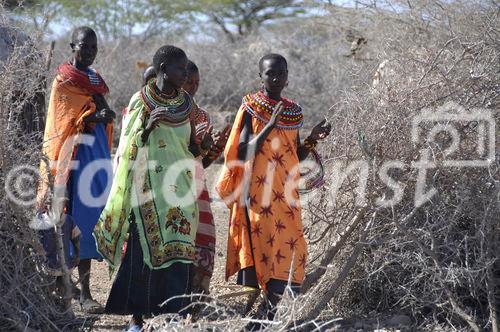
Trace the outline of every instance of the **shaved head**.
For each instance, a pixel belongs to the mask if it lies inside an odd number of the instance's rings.
[[[273,60],[277,62],[280,62],[284,64],[286,68],[288,67],[286,59],[282,55],[274,53],[270,53],[263,56],[259,61],[259,72],[262,73],[263,69],[263,63],[267,60]]]

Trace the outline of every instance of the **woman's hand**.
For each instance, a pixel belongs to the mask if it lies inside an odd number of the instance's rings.
[[[151,132],[153,129],[157,127],[158,123],[162,120],[167,116],[167,112],[165,109],[161,108],[156,108],[151,112],[145,129],[147,132]]]
[[[231,128],[228,124],[222,131],[217,131],[214,136],[215,140],[214,144],[215,146],[218,150],[222,150],[225,148],[228,138]]]
[[[144,130],[141,136],[143,142],[146,142],[148,138],[150,133],[157,127],[159,122],[164,119],[167,115],[167,111],[165,109],[161,108],[155,108],[150,114],[148,121]]]
[[[325,138],[330,134],[331,128],[331,124],[326,122],[326,119],[324,119],[313,128],[310,135],[309,134],[309,138],[315,141],[317,141]]]
[[[284,111],[283,103],[280,101],[275,107],[271,116],[269,123],[271,126],[275,126],[278,121],[280,120],[283,109]]]
[[[96,116],[98,120],[98,122],[108,123],[112,123],[116,117],[116,116],[115,112],[110,109],[104,108],[97,112]]]
[[[200,143],[200,148],[203,150],[207,150],[211,148],[214,143],[214,141],[212,135],[213,128],[214,127],[210,126],[203,136],[203,137]]]
[[[96,121],[94,122],[100,122],[109,123],[113,121],[116,117],[116,113],[112,111],[106,100],[102,94],[96,94],[92,96],[97,111],[96,114]]]
[[[105,108],[100,110],[99,110],[86,117],[84,120],[87,123],[91,122],[102,123],[109,123],[113,122],[116,117],[116,116],[115,112],[109,109]]]

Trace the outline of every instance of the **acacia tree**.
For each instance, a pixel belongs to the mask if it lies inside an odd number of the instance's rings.
[[[213,23],[218,26],[228,39],[232,42],[255,31],[259,27],[265,23],[284,18],[293,17],[306,13],[306,8],[304,2],[289,0],[258,0],[254,1],[248,0],[243,1],[233,0],[204,0],[200,7],[203,10],[199,12],[205,15]]]
[[[113,1],[101,0],[88,0],[83,2],[71,0],[46,0],[34,1],[8,0],[5,7],[11,10],[16,9],[19,14],[28,15],[33,21],[36,30],[45,30],[52,21],[61,21],[70,25],[81,24],[88,24],[98,30],[100,35],[109,40],[124,37],[130,38],[134,35],[138,35],[144,40],[166,33],[171,33],[175,31],[187,31],[196,24],[208,22],[222,32],[232,42],[255,31],[261,25],[281,19],[300,16],[307,13],[307,6],[304,2],[293,0],[257,0],[253,1],[223,0],[183,0],[117,0]]]
[[[156,0],[142,0],[138,1],[126,0],[117,0],[113,1],[99,0],[89,0],[84,2],[80,2],[69,0],[55,0],[63,5],[64,16],[72,18],[82,23],[90,24],[99,30],[99,33],[109,39],[114,39],[122,37],[126,37],[130,38],[134,35],[139,35],[142,41],[157,36],[167,31],[171,32],[185,29],[189,21],[189,17],[192,7],[188,2],[182,1]],[[54,0],[44,0],[47,1],[54,2]]]
[[[143,41],[152,37],[158,36],[167,31],[169,32],[185,30],[191,20],[190,15],[195,7],[191,3],[183,1],[155,0],[141,0],[137,1],[127,0],[117,0],[113,1],[99,0],[78,1],[68,0],[47,0],[33,1],[9,0],[4,8],[13,11],[18,15],[28,17],[33,21],[35,29],[46,31],[51,23],[55,21],[69,26],[86,24],[95,28],[104,39],[109,40],[125,37],[139,36]]]
[[[48,31],[50,23],[54,21],[61,9],[61,4],[56,1],[46,1],[24,0],[0,0],[0,9],[5,9],[9,12],[15,14],[9,17],[14,19],[14,20],[18,18],[27,19],[28,24],[30,22],[34,31]]]

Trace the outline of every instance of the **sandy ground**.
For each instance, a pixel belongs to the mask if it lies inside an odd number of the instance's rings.
[[[228,213],[228,209],[222,202],[217,200],[217,196],[214,192],[214,183],[216,180],[220,169],[220,165],[212,165],[207,171],[206,178],[208,187],[211,192],[211,197],[215,200],[212,204],[212,208],[215,220],[217,233],[217,242],[215,264],[215,269],[211,284],[211,293],[214,295],[228,291],[222,286],[227,284],[224,279],[225,261],[227,237]],[[84,324],[89,327],[84,330],[98,331],[100,332],[109,331],[122,331],[126,326],[130,317],[129,316],[107,315],[86,315],[82,313],[77,303],[74,303],[73,307],[78,316],[87,318],[89,322],[95,320],[94,324]],[[103,305],[105,305],[112,283],[108,271],[107,263],[94,261],[92,264],[91,279],[91,290],[94,298]]]

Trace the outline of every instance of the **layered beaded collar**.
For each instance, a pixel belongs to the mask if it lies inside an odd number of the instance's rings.
[[[156,83],[156,78],[148,80],[148,82],[141,91],[141,98],[145,105],[149,113],[156,109],[161,108],[167,110],[167,122],[173,124],[180,124],[188,121],[193,108],[193,100],[184,90],[180,89],[176,91],[174,97],[168,96],[157,90]]]
[[[270,120],[273,110],[278,101],[269,98],[261,91],[256,93],[247,95],[243,98],[243,103],[246,107],[246,111],[260,121],[266,124]],[[291,100],[286,98],[281,99],[285,110],[281,113],[281,117],[276,126],[277,128],[284,129],[295,129],[301,127],[303,124],[303,115],[301,106]]]

